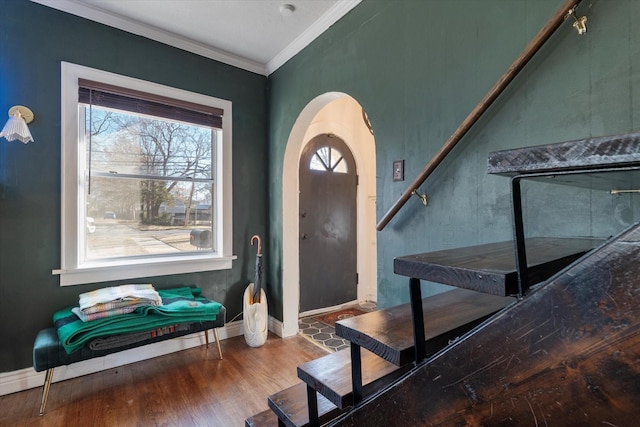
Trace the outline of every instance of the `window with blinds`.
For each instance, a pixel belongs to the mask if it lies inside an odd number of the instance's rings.
[[[152,84],[139,84],[126,77],[95,79],[95,73],[88,73],[91,78],[80,76],[68,85],[76,88],[74,99],[77,111],[76,168],[78,183],[74,197],[77,220],[73,226],[63,218],[63,228],[68,239],[63,238],[63,255],[71,254],[73,261],[59,271],[64,276],[64,271],[127,265],[149,265],[157,262],[182,264],[187,259],[210,258],[225,258],[225,250],[229,252],[230,226],[230,215],[226,215],[224,194],[229,194],[229,184],[222,186],[232,167],[223,160],[230,157],[229,138],[225,138],[225,127],[231,109],[214,98],[198,96],[192,98],[181,91]],[[63,194],[63,211],[69,208],[73,200]],[[78,242],[74,250],[65,250],[64,242]],[[71,138],[63,137],[63,146],[74,144]],[[70,147],[67,162],[75,157]],[[196,102],[189,98],[204,99],[206,103]],[[199,266],[196,270],[216,268]],[[66,183],[65,190],[74,185]]]

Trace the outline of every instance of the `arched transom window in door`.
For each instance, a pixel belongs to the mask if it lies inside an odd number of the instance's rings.
[[[318,149],[311,158],[310,165],[311,170],[332,172],[337,173],[347,173],[349,172],[347,164],[341,152],[335,148],[327,146],[325,146]]]

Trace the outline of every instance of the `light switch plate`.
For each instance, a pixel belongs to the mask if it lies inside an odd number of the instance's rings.
[[[404,160],[397,160],[393,162],[393,181],[404,181]]]

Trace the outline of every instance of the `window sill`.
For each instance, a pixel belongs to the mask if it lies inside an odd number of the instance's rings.
[[[91,263],[75,269],[61,269],[53,270],[51,274],[60,276],[60,286],[65,286],[136,278],[149,277],[217,270],[231,269],[233,260],[238,258],[234,256],[198,256],[185,257],[163,257],[151,260],[130,260],[115,262]]]

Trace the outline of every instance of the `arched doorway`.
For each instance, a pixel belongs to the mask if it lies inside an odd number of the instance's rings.
[[[375,207],[376,181],[375,140],[365,121],[362,107],[355,99],[343,93],[331,92],[317,97],[304,108],[298,117],[289,135],[283,163],[282,233],[283,239],[282,277],[283,295],[283,314],[282,337],[297,335],[300,296],[299,235],[299,163],[304,148],[315,136],[323,134],[334,134],[346,143],[353,155],[358,173],[359,183],[357,198],[357,267],[359,278],[357,293],[357,301],[377,301],[377,282],[376,211]]]

